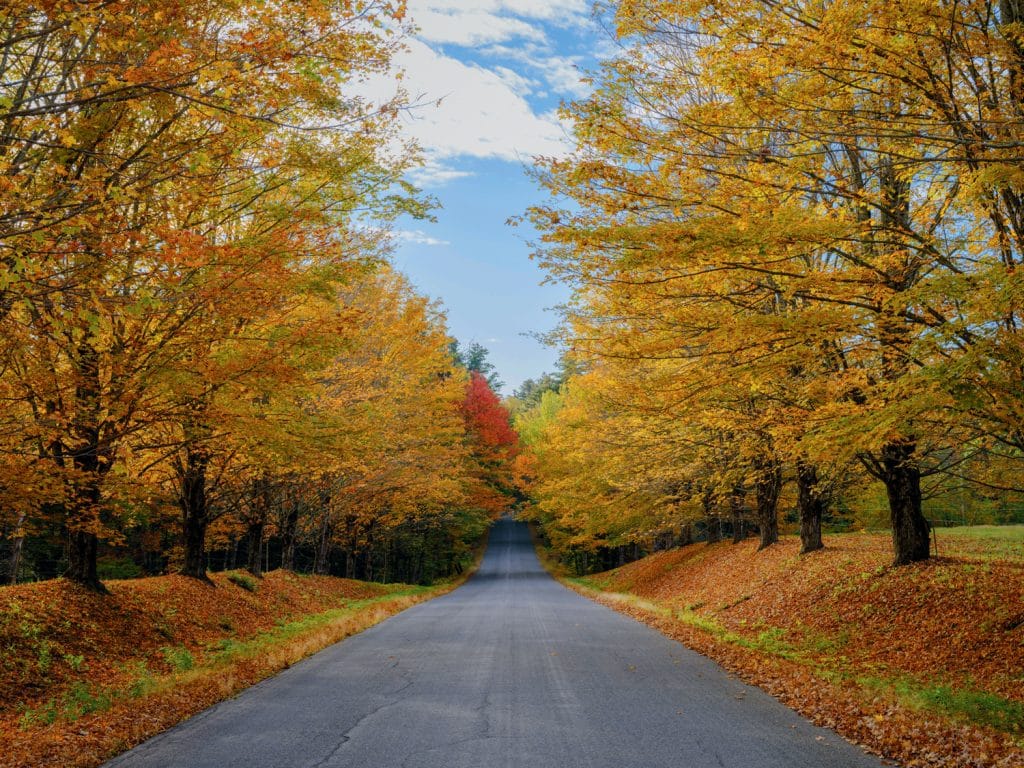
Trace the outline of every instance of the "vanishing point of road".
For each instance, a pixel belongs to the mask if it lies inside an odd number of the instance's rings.
[[[449,594],[414,607],[328,649],[206,711],[106,764],[111,768],[668,768],[877,768],[883,764],[826,729],[819,729],[763,692],[735,680],[714,663],[641,624],[582,597],[558,584],[539,565],[525,525],[504,518],[494,526],[481,568],[466,584]]]

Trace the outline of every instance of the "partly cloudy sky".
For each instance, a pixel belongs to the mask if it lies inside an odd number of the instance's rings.
[[[477,341],[487,346],[509,393],[523,380],[553,369],[557,354],[529,336],[550,330],[556,321],[555,313],[544,310],[565,300],[564,289],[540,285],[544,275],[528,260],[527,232],[509,229],[504,222],[541,197],[524,173],[533,155],[557,155],[565,150],[566,131],[555,113],[560,102],[586,94],[580,71],[595,66],[595,53],[608,45],[601,30],[589,17],[590,0],[410,0],[409,15],[420,31],[397,63],[404,71],[403,87],[422,104],[405,118],[405,129],[424,148],[426,163],[413,179],[442,203],[437,224],[413,222],[400,234],[396,262],[424,292],[445,303],[452,333],[465,343]]]

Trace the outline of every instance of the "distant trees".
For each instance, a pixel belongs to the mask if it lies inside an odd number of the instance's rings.
[[[1024,136],[1016,95],[1020,57],[1017,14],[1008,4],[986,0],[907,7],[873,2],[838,5],[625,0],[608,9],[623,48],[601,68],[593,95],[569,106],[577,144],[572,156],[539,162],[536,177],[552,198],[528,214],[543,236],[538,256],[551,275],[575,289],[566,317],[565,342],[592,370],[567,382],[558,412],[530,417],[546,422],[533,446],[541,511],[579,543],[644,536],[704,517],[711,535],[724,510],[750,507],[764,547],[773,542],[784,482],[794,480],[805,552],[820,547],[821,518],[842,487],[864,472],[885,488],[897,565],[929,557],[929,531],[922,500],[939,485],[973,480],[980,491],[1018,492],[1013,482],[993,483],[989,467],[1020,464],[1020,412],[1003,397],[1020,380],[1020,242],[1015,233],[1017,181]],[[523,437],[539,430],[524,422]]]
[[[456,339],[451,346],[451,353],[457,364],[468,371],[478,373],[486,380],[489,387],[494,390],[499,390],[503,385],[498,376],[495,366],[488,358],[489,352],[486,347],[474,341],[463,347]]]

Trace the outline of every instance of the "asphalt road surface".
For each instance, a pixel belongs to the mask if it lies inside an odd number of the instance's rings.
[[[147,742],[107,764],[121,768],[434,768],[569,768],[574,766],[600,768],[876,768],[883,764],[831,732],[816,727],[764,693],[732,678],[714,663],[641,624],[575,594],[549,577],[538,563],[525,524],[503,520],[495,525],[480,571],[463,586],[445,596],[414,607],[303,662]]]

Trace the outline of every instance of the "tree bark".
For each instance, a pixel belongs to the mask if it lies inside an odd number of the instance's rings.
[[[782,470],[780,464],[774,456],[768,456],[756,461],[757,475],[755,490],[758,522],[760,530],[760,539],[758,551],[762,550],[778,541],[779,536],[778,523],[778,505],[782,484]]]
[[[267,477],[263,476],[255,480],[252,488],[253,494],[251,512],[247,520],[247,570],[256,577],[263,577],[263,548],[265,527],[269,516],[270,504],[270,483]]]
[[[210,522],[210,514],[207,490],[207,471],[209,460],[208,452],[202,447],[190,443],[185,450],[186,454],[181,470],[179,501],[182,513],[182,534],[184,550],[184,560],[180,573],[212,584],[207,574],[205,542],[207,530]]]
[[[282,528],[282,555],[281,568],[290,571],[294,570],[294,565],[300,502],[297,498],[292,498],[289,511]]]
[[[247,527],[247,569],[253,576],[262,577],[262,552],[263,536],[265,524],[262,518],[250,520]]]
[[[930,526],[923,514],[920,480],[920,469],[915,455],[916,445],[913,440],[906,439],[890,442],[883,447],[881,453],[882,479],[885,486],[889,502],[893,543],[895,555],[894,565],[903,565],[928,559],[930,555]]]
[[[693,543],[693,525],[690,523],[686,523],[680,527],[678,538],[678,546],[686,546]]]
[[[64,577],[91,590],[105,595],[108,591],[99,579],[97,571],[98,539],[95,533],[80,529],[69,532],[68,548],[69,565]]]
[[[16,523],[15,523],[12,540],[12,548],[9,563],[10,572],[9,579],[9,583],[13,585],[17,583],[18,575],[25,538],[23,529],[25,518],[25,512],[20,512]]]
[[[800,555],[824,548],[822,539],[822,520],[826,506],[826,501],[820,490],[818,474],[815,466],[799,459],[796,466],[798,493],[798,509],[800,516],[800,530],[801,546]]]
[[[331,525],[328,511],[324,509],[323,514],[324,516],[321,525],[314,558],[314,565],[313,570],[315,574],[324,575],[328,572],[329,557],[333,532],[333,526]]]
[[[718,519],[713,491],[707,488],[702,495],[702,506],[707,529],[706,540],[708,544],[715,543],[721,541],[721,532]]]
[[[98,577],[97,568],[98,546],[98,532],[101,527],[102,478],[109,465],[101,445],[101,419],[99,356],[97,350],[88,340],[83,340],[77,347],[77,382],[75,392],[76,409],[73,421],[72,432],[78,444],[71,456],[74,467],[80,477],[71,496],[68,512],[68,569],[65,574],[66,578],[94,591],[104,594],[108,592]]]
[[[743,487],[738,485],[733,490],[730,496],[730,508],[733,532],[732,543],[736,544],[746,538],[744,527],[744,512],[746,491]]]

